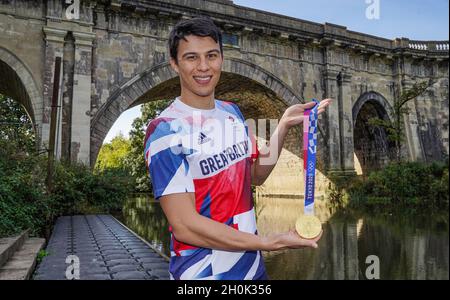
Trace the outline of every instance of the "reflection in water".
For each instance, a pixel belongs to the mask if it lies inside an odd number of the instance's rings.
[[[322,201],[317,201],[316,214],[324,223],[324,233],[319,243],[319,249],[299,249],[263,253],[268,274],[270,279],[365,279],[365,272],[369,265],[365,263],[368,255],[377,255],[380,262],[380,279],[449,279],[449,247],[448,222],[441,229],[434,224],[421,222],[417,219],[401,218],[389,220],[367,216],[330,211]],[[144,197],[136,197],[128,200],[123,210],[123,219],[124,223],[163,252],[169,255],[169,239],[168,224],[159,203]],[[259,197],[256,203],[258,230],[261,235],[285,231],[294,228],[295,220],[303,209],[301,199]]]
[[[386,276],[394,278],[419,279],[449,279],[449,245],[448,224],[442,228],[436,227],[440,224],[428,224],[423,221],[417,220],[411,220],[411,218],[403,218],[391,223],[388,228],[383,220],[367,219],[367,226],[364,226],[359,241],[360,260],[364,263],[361,258],[371,254],[379,255],[380,259],[381,277]]]
[[[158,202],[144,196],[137,197],[128,199],[125,204],[123,210],[123,216],[122,220],[126,226],[130,228],[164,254],[170,256],[170,250],[169,245],[170,241],[169,230],[168,231],[169,225],[165,216]]]

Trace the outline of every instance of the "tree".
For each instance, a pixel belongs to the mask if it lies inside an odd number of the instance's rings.
[[[141,108],[141,116],[133,121],[132,128],[130,132],[131,151],[126,159],[126,163],[131,171],[131,175],[136,178],[136,189],[140,191],[151,191],[152,187],[149,178],[144,158],[144,142],[146,126],[151,120],[159,116],[162,111],[169,106],[172,100],[156,100],[158,101],[153,101],[143,104]]]
[[[131,148],[131,142],[121,134],[113,138],[110,143],[104,144],[101,148],[97,160],[95,167],[96,171],[100,171],[101,172],[112,169],[119,170],[126,170],[127,166],[125,162],[126,157],[129,155]]]
[[[387,136],[390,141],[394,142],[396,154],[395,152],[396,161],[399,162],[401,161],[401,147],[404,140],[404,128],[403,123],[404,119],[404,115],[409,113],[409,109],[406,105],[408,102],[416,98],[421,95],[434,83],[430,80],[429,82],[426,81],[418,83],[419,82],[415,82],[411,88],[403,90],[399,97],[394,97],[393,114],[393,122],[386,120],[378,118],[373,118],[369,119],[369,124],[373,126],[377,126],[383,128],[386,132]]]
[[[35,149],[35,134],[31,120],[23,106],[18,102],[4,95],[0,94],[0,148],[4,151],[11,151],[17,154],[20,153],[32,153]]]

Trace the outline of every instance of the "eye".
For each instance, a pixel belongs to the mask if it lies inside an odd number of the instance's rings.
[[[211,53],[209,54],[208,55],[209,60],[210,59],[214,59],[217,58],[218,54],[217,56],[217,53]]]
[[[190,61],[195,60],[197,57],[194,55],[189,55],[185,57],[187,58],[186,59]]]

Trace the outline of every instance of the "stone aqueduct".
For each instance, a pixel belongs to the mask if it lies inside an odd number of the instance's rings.
[[[57,156],[93,165],[106,134],[122,112],[136,105],[154,100],[171,98],[179,93],[178,79],[169,66],[166,46],[168,34],[177,21],[197,15],[209,15],[224,31],[225,53],[224,72],[216,92],[216,98],[236,101],[247,119],[278,119],[287,106],[314,98],[332,97],[336,100],[320,120],[319,166],[321,182],[326,183],[326,177],[333,173],[338,175],[355,174],[355,164],[359,164],[364,171],[389,160],[389,143],[384,132],[368,126],[367,119],[375,116],[391,119],[393,99],[403,90],[410,87],[415,81],[433,80],[434,84],[427,92],[410,103],[410,110],[405,119],[406,140],[403,156],[412,160],[441,160],[448,155],[448,41],[413,41],[406,38],[391,40],[351,31],[342,26],[328,23],[320,24],[239,6],[228,0],[143,0],[125,1],[115,0],[81,1],[79,19],[70,19],[66,14],[68,4],[61,0],[32,1],[10,0],[0,2],[0,93],[10,96],[24,105],[34,124],[40,147],[45,148],[48,142],[55,57],[59,56],[63,59],[58,120]],[[273,175],[260,190],[264,192],[285,195],[300,194],[302,157],[299,130],[292,130]]]

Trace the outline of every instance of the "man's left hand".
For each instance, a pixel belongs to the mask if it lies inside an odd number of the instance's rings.
[[[287,129],[291,128],[291,127],[302,123],[304,119],[304,112],[305,110],[313,108],[316,103],[312,101],[305,104],[297,104],[293,105],[286,109],[279,123],[287,127]],[[328,98],[319,102],[318,113],[319,114],[323,113],[328,106],[332,103],[333,99]]]

